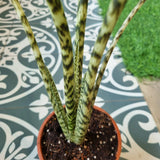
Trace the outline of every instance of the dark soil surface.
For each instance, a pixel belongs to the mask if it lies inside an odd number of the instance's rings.
[[[90,126],[86,135],[85,142],[81,145],[77,145],[73,143],[66,140],[59,125],[57,121],[56,116],[53,116],[46,126],[42,138],[42,148],[45,160],[96,160],[94,159],[101,160],[115,160],[115,154],[117,150],[117,145],[118,141],[116,133],[112,124],[108,116],[96,110],[93,110]]]

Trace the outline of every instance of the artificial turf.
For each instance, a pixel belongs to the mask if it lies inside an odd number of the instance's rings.
[[[129,71],[135,76],[139,79],[159,79],[160,77],[160,13],[159,9],[160,5],[160,0],[146,0],[145,4],[142,7],[136,14],[127,27],[119,41],[118,44],[122,53],[123,60],[126,67],[128,71]],[[120,27],[124,20],[133,8],[138,2],[140,0],[128,0],[128,1],[117,23],[113,32],[114,36],[118,29]],[[108,7],[108,2],[109,4],[110,0],[97,0],[99,1],[99,5],[102,10],[102,16],[104,16]]]

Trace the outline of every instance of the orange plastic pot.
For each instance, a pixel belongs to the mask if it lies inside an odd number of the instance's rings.
[[[109,118],[110,117],[111,120],[115,129],[117,134],[118,144],[116,155],[116,159],[114,160],[119,160],[121,151],[121,137],[119,129],[116,123],[110,115],[104,110],[103,109],[96,106],[94,106],[94,110],[95,109],[106,114]],[[38,155],[40,160],[44,160],[42,152],[41,141],[43,133],[44,127],[45,129],[46,124],[51,118],[55,113],[53,112],[49,115],[47,115],[49,116],[45,119],[40,128],[37,140],[37,145]]]

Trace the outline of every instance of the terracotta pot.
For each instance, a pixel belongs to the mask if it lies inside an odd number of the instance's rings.
[[[109,118],[110,117],[111,120],[115,129],[117,134],[118,144],[116,155],[116,159],[114,160],[119,160],[120,155],[121,151],[121,137],[120,132],[116,123],[110,115],[104,110],[103,109],[96,106],[94,106],[94,110],[95,109],[106,114]],[[53,112],[49,115],[47,115],[49,116],[45,119],[40,128],[37,140],[37,145],[38,155],[40,160],[44,160],[42,152],[41,142],[42,136],[43,131],[46,124],[51,118],[55,113]]]
[[[160,97],[159,99],[160,93],[160,81],[158,80],[153,81],[145,80],[141,81],[143,82],[139,82],[139,85],[142,92],[147,103],[150,110],[157,125],[158,130],[159,128],[159,133],[160,131],[160,105],[159,106],[160,102]]]

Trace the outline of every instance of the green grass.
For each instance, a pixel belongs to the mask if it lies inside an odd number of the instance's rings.
[[[160,0],[146,0],[145,4],[142,7],[137,13],[128,26],[124,32],[118,43],[118,47],[119,46],[122,53],[123,60],[126,67],[131,73],[139,79],[159,79],[160,77],[160,13],[159,8],[160,4]],[[137,3],[140,0],[128,0],[128,1],[122,13],[114,30],[113,36],[117,31],[119,27],[120,27],[124,20],[132,9]],[[110,0],[98,0],[99,2],[100,8],[102,8],[102,15],[104,16],[105,13],[108,7],[108,4]]]

